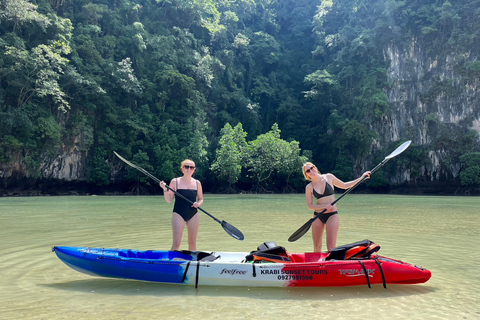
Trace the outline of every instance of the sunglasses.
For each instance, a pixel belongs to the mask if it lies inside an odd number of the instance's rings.
[[[305,171],[308,175],[310,173],[312,169],[317,168],[314,166],[311,167],[305,170]]]
[[[195,166],[185,165],[184,164],[183,168],[188,169],[194,170],[195,168]]]

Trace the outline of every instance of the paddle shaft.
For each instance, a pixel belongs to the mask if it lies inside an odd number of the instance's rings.
[[[120,159],[132,167],[136,169],[152,179],[158,183],[162,182],[157,178],[144,169],[128,161],[115,152],[114,152]],[[169,191],[170,190],[183,199],[189,203],[193,205],[193,202],[167,185],[165,183],[165,185]],[[199,207],[197,208],[200,209],[200,210],[216,221],[220,223],[223,223],[215,217],[210,214],[206,211]]]
[[[193,205],[195,203],[193,202],[167,185],[166,183],[165,185],[169,191],[170,189],[176,195],[180,197],[186,201]],[[198,207],[196,208],[200,210],[209,216],[216,221],[220,223],[222,222],[216,218],[200,207]],[[159,183],[160,183],[160,181],[156,181]]]
[[[355,185],[348,189],[338,198],[333,202],[332,201],[331,206],[335,205],[337,202],[354,189],[366,179],[366,176],[363,176],[361,180],[356,183]],[[371,175],[387,162],[390,158],[385,158],[384,160],[373,169],[371,171]],[[316,215],[315,216],[312,221],[312,224],[315,219],[316,219],[328,209],[324,209],[324,210]]]
[[[292,242],[297,240],[301,238],[310,228],[312,224],[320,215],[324,213],[328,209],[324,209],[323,211],[317,214],[302,226],[289,237],[288,241]],[[373,169],[371,170],[371,174],[372,174],[385,164],[387,161],[405,151],[411,143],[411,141],[407,141],[400,146]],[[334,201],[331,205],[332,206],[338,202],[342,198],[349,193],[356,187],[366,179],[366,176],[365,176],[353,186],[344,192],[339,198]]]
[[[238,240],[243,240],[244,236],[242,232],[230,224],[225,221],[221,221],[216,218],[201,208],[199,206],[198,209],[199,209],[220,224],[222,227],[229,235]],[[115,155],[128,165],[136,169],[152,179],[158,183],[162,182],[147,171],[140,167],[130,162],[122,157],[114,151]],[[167,184],[166,186],[167,188],[183,199],[189,203],[193,204],[193,202],[181,194],[171,188]]]

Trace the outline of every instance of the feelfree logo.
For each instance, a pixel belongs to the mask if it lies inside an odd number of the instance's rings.
[[[244,275],[248,272],[247,271],[235,269],[223,269],[220,274],[238,275]]]

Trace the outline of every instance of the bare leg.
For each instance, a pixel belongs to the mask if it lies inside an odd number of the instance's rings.
[[[330,251],[334,248],[336,247],[336,245],[339,229],[339,215],[335,214],[328,219],[326,225],[327,245],[327,250]]]
[[[312,235],[314,246],[314,252],[321,252],[322,248],[323,236],[325,225],[318,219],[316,219],[312,224]]]
[[[188,233],[188,241],[189,251],[196,251],[196,243],[199,227],[199,215],[197,212],[187,223],[186,221]]]
[[[183,233],[185,226],[185,222],[183,218],[177,213],[173,212],[172,217],[172,229],[173,241],[171,250],[179,250],[181,244]]]

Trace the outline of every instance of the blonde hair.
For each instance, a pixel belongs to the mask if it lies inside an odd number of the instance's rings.
[[[192,162],[194,167],[195,166],[196,166],[194,161],[189,159],[186,159],[181,162],[181,167],[179,168],[183,169],[186,162]]]
[[[303,164],[302,171],[304,176],[306,180],[311,181],[311,179],[307,174],[305,171],[305,167],[307,166],[311,166],[316,168],[316,167],[313,163],[309,162],[307,162]]]

